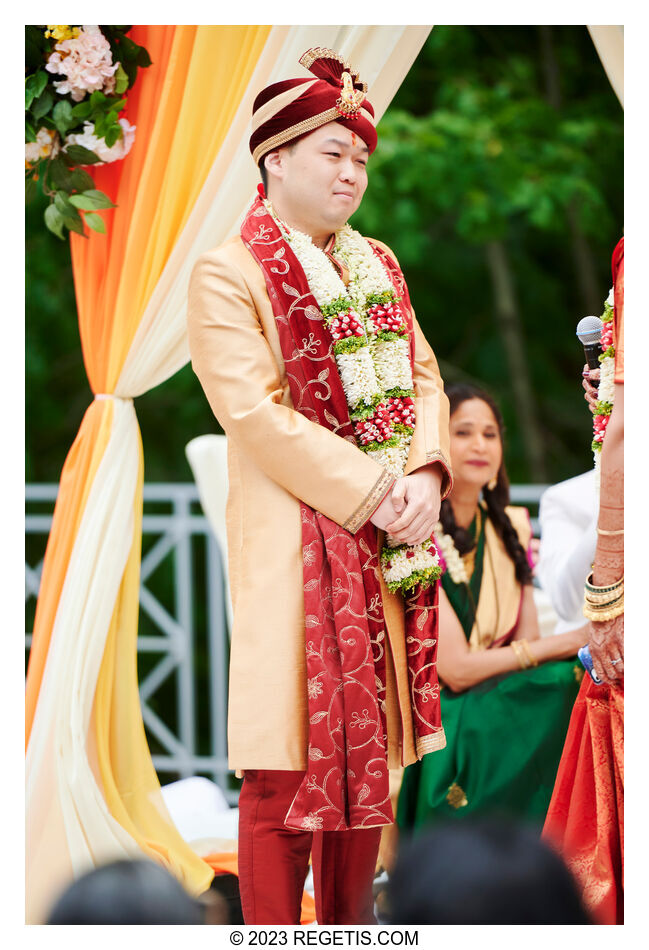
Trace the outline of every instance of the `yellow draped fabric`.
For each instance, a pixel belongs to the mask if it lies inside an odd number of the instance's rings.
[[[423,27],[134,26],[131,37],[149,50],[153,65],[142,71],[128,97],[127,117],[136,127],[135,143],[126,160],[91,169],[96,183],[118,206],[104,214],[108,233],[71,241],[81,341],[88,378],[96,398],[88,409],[64,466],[42,574],[26,688],[27,880],[27,921],[42,922],[56,893],[73,877],[107,860],[144,854],[162,862],[195,894],[208,887],[212,871],[181,838],[166,811],[145,738],[139,703],[136,657],[144,455],[132,399],[172,375],[187,361],[185,302],[189,273],[197,255],[235,231],[258,177],[247,151],[248,123],[254,96],[266,83],[298,73],[297,59],[309,46],[331,45],[361,67],[370,85],[375,81],[381,95],[372,99],[380,116],[401,82],[430,30]]]

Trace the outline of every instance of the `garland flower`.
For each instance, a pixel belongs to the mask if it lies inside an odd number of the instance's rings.
[[[600,365],[600,380],[598,390],[598,399],[593,419],[593,436],[592,447],[595,463],[596,481],[598,486],[601,461],[601,449],[609,419],[613,408],[615,387],[615,349],[613,344],[614,292],[612,288],[604,305],[604,312],[601,317],[603,325],[601,337],[601,343],[602,353],[599,357]]]
[[[443,532],[441,522],[437,522],[434,528],[433,534],[437,547],[440,552],[443,559],[443,568],[449,575],[452,581],[456,584],[469,584],[469,579],[463,559],[456,547],[454,540],[451,536]]]
[[[327,255],[305,234],[288,226],[278,219],[269,201],[265,200],[265,206],[276,222],[304,271],[310,288],[333,340],[333,352],[345,395],[358,447],[396,477],[403,476],[415,425],[414,392],[409,353],[408,330],[400,303],[385,268],[366,240],[347,224],[337,232],[333,253],[349,269],[350,279],[347,288]],[[390,590],[406,592],[420,583],[424,589],[440,576],[439,557],[432,539],[417,545],[401,544],[388,536],[380,558],[383,575]]]
[[[67,229],[86,236],[85,226],[103,234],[106,225],[97,211],[115,206],[108,196],[95,188],[93,178],[84,168],[94,164],[104,164],[123,159],[132,147],[136,131],[123,114],[127,100],[123,95],[135,82],[138,68],[152,65],[148,52],[125,35],[132,27],[51,25],[25,27],[25,150],[26,202],[32,201],[39,188],[51,200],[44,213],[45,225],[62,240]]]

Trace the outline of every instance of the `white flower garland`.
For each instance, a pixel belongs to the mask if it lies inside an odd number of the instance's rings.
[[[596,489],[599,493],[601,461],[601,451],[606,429],[614,403],[615,383],[615,349],[613,345],[614,295],[614,290],[612,287],[604,306],[604,312],[601,317],[603,324],[601,339],[602,354],[599,358],[600,362],[600,379],[598,389],[598,399],[593,421],[594,434],[592,444],[594,463]]]
[[[367,241],[346,223],[336,234],[334,253],[348,268],[350,279],[347,288],[327,255],[305,234],[288,226],[278,219],[269,201],[263,203],[276,222],[303,269],[311,290],[333,339],[333,350],[359,448],[394,476],[403,476],[415,424],[413,380],[409,356],[408,329],[388,272]],[[406,591],[421,582],[425,586],[440,575],[439,557],[432,541],[410,547],[388,538],[380,560],[388,589]]]
[[[444,533],[440,521],[434,527],[434,538],[437,546],[441,553],[446,565],[446,570],[453,582],[457,584],[463,583],[468,585],[469,579],[463,559],[456,547],[453,538],[449,535]]]

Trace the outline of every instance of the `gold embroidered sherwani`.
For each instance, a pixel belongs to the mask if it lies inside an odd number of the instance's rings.
[[[192,363],[216,417],[228,437],[229,495],[227,505],[228,548],[233,618],[230,669],[228,733],[230,767],[234,769],[305,770],[307,762],[307,705],[300,499],[353,533],[368,520],[394,479],[355,445],[294,411],[271,303],[261,270],[238,236],[199,257],[190,280],[188,316],[189,343]],[[416,424],[405,474],[439,460],[449,472],[448,400],[444,394],[436,360],[415,319],[416,348],[414,373]],[[390,593],[381,578],[388,644],[387,685],[386,694],[389,766],[416,760],[407,676],[402,595]],[[448,473],[443,482],[444,495],[451,488]]]

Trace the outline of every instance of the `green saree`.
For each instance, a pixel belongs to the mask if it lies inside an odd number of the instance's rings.
[[[498,814],[525,819],[541,826],[548,807],[571,713],[583,671],[576,659],[548,662],[533,668],[493,677],[461,693],[453,693],[445,684],[441,691],[441,714],[447,741],[446,747],[405,768],[397,809],[397,823],[402,830],[416,829],[435,822],[470,815]],[[522,589],[515,577],[513,565],[488,518],[483,517],[475,551],[475,561],[469,584],[455,584],[445,572],[442,578],[443,587],[473,650],[508,643],[515,631]],[[481,636],[475,617],[494,615],[492,604],[481,604],[482,598],[498,601],[509,610],[492,629],[491,636]],[[507,510],[526,549],[531,534],[520,509]]]

